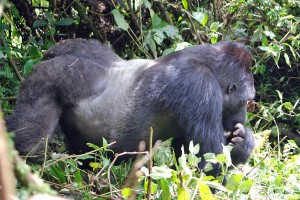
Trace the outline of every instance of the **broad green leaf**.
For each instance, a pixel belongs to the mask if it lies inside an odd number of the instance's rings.
[[[45,14],[47,20],[51,25],[53,21],[53,17],[51,13],[52,12],[46,11]]]
[[[103,164],[101,163],[95,162],[91,162],[90,161],[89,166],[93,168],[93,170],[95,170],[101,168],[102,168]]]
[[[188,8],[188,1],[187,0],[183,0],[181,1],[185,10],[189,9]]]
[[[201,181],[203,182],[209,186],[209,187],[214,188],[218,190],[220,190],[225,192],[228,190],[221,184],[216,182],[210,181]]]
[[[124,18],[124,16],[118,11],[120,10],[115,9],[111,11],[117,24],[118,28],[122,29],[126,31],[128,30],[129,26],[129,25]]]
[[[164,32],[167,36],[173,39],[176,37],[176,38],[181,39],[182,39],[177,28],[166,23],[162,23],[162,26],[158,27],[159,30]]]
[[[226,187],[228,190],[235,191],[238,189],[238,186],[243,177],[243,175],[241,174],[233,174],[228,180],[226,184]]]
[[[154,29],[159,28],[160,25],[162,20],[161,19],[152,9],[150,9],[150,13],[151,17],[152,25]]]
[[[271,39],[275,37],[275,34],[273,32],[269,31],[264,31],[263,33],[267,36],[271,38]]]
[[[155,29],[154,32],[153,36],[156,43],[159,45],[161,44],[165,37],[162,31],[161,31],[157,29]]]
[[[253,185],[253,181],[251,180],[248,180],[244,181],[240,184],[239,189],[241,192],[247,194],[252,186]]]
[[[110,165],[110,159],[107,158],[103,156],[101,156],[103,167],[106,167]]]
[[[35,46],[30,46],[28,49],[30,56],[31,59],[33,59],[41,57],[40,50]]]
[[[203,156],[206,161],[215,161],[216,156],[215,155],[214,153],[205,153]]]
[[[155,180],[163,178],[170,178],[172,175],[171,169],[166,166],[162,166],[158,167],[154,166],[152,169],[152,174],[151,172],[150,177],[154,179]]]
[[[213,167],[211,163],[207,163],[204,168],[204,170],[203,168],[204,172],[208,172],[214,169],[213,168]]]
[[[35,22],[34,20],[33,27],[34,28],[39,27],[43,27],[48,25],[48,23],[44,20],[36,20]]]
[[[193,16],[197,21],[203,25],[206,25],[208,21],[208,15],[206,13],[200,12],[193,12]]]
[[[144,0],[143,2],[146,8],[151,9],[151,4],[148,0]]]
[[[294,109],[293,105],[289,102],[284,102],[284,106],[287,110],[291,111],[294,110]]]
[[[210,31],[215,32],[217,32],[219,28],[221,25],[219,22],[213,22],[210,26]]]
[[[160,181],[160,186],[162,191],[161,196],[160,194],[161,199],[166,200],[171,200],[171,197],[169,185],[167,181],[165,180],[167,179],[162,178]]]
[[[199,190],[200,196],[202,200],[212,200],[214,198],[210,189],[209,186],[202,181],[199,181]]]
[[[274,182],[276,186],[280,186],[282,183],[282,176],[278,175],[275,179]]]
[[[60,26],[65,26],[70,25],[74,23],[74,19],[70,18],[64,18],[66,19],[61,19],[55,22],[54,24]]]
[[[212,33],[211,36],[211,44],[213,44],[217,42],[218,38],[218,34],[216,33]]]
[[[181,188],[180,188],[178,192],[178,196],[177,200],[190,200],[190,193],[188,189],[184,187],[183,187]]]
[[[267,46],[259,46],[257,47],[263,51],[268,52],[270,51],[270,48]]]

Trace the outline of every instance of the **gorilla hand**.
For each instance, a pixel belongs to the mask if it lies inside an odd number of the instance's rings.
[[[234,146],[233,147],[233,149],[231,153],[231,158],[235,158],[233,164],[235,165],[241,163],[245,163],[249,157],[254,148],[254,143],[253,132],[248,128],[247,128],[242,124],[239,123],[235,125],[235,129],[232,134],[228,137],[228,145]]]

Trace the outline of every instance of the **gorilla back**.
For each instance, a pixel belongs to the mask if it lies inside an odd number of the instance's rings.
[[[251,71],[251,56],[249,52],[243,45],[232,42],[223,42],[212,45],[196,46],[172,53],[166,56],[153,60],[138,59],[126,61],[122,59],[104,45],[95,40],[74,39],[62,42],[46,52],[43,60],[26,79],[21,85],[19,98],[16,103],[14,114],[6,118],[8,130],[16,132],[15,143],[17,150],[22,154],[26,154],[34,148],[42,147],[41,139],[53,134],[56,126],[60,124],[67,138],[71,152],[78,153],[88,151],[86,143],[90,142],[98,145],[102,143],[102,137],[106,138],[109,142],[116,141],[112,148],[115,152],[134,151],[138,149],[139,141],[149,141],[148,130],[152,126],[154,130],[154,140],[174,137],[173,146],[176,154],[179,155],[181,145],[186,145],[192,140],[201,146],[200,155],[209,152],[222,153],[222,145],[233,145],[232,158],[235,164],[245,162],[253,150],[254,145],[252,132],[245,127],[246,105],[247,101],[253,99],[255,93]],[[225,132],[232,133],[226,136]]]

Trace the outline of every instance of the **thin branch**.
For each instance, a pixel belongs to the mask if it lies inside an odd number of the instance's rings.
[[[267,153],[265,157],[252,168],[246,175],[247,176],[259,165],[274,151],[277,147],[278,146],[288,137],[286,136],[282,138],[276,145],[276,146],[273,147],[270,152]]]
[[[149,148],[149,157],[148,166],[149,170],[148,183],[147,198],[147,200],[150,200],[151,196],[151,186],[152,180],[150,175],[152,172],[152,167],[153,163],[152,159],[152,155],[153,151],[152,153],[153,137],[153,129],[151,126],[149,132],[150,137]]]

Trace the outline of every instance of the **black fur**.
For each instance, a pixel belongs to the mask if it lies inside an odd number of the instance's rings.
[[[120,58],[106,46],[94,40],[77,39],[64,41],[45,53],[44,59],[27,78],[21,86],[20,95],[16,104],[14,113],[6,119],[8,130],[16,132],[15,141],[16,147],[21,154],[26,154],[46,136],[52,134],[56,126],[60,124],[70,144],[70,151],[76,153],[87,151],[86,143],[91,142],[100,145],[104,136],[109,142],[118,142],[112,147],[115,152],[136,151],[140,140],[149,141],[148,129],[151,125],[154,130],[154,140],[174,137],[173,145],[175,152],[179,155],[181,144],[187,146],[191,139],[195,144],[199,142],[201,150],[200,155],[208,152],[212,152],[217,154],[222,152],[222,144],[229,144],[235,147],[232,153],[234,164],[246,162],[253,149],[254,145],[252,132],[244,127],[246,112],[246,102],[254,97],[255,93],[251,71],[251,55],[243,45],[232,42],[223,42],[212,45],[196,46],[170,54],[155,60],[136,60],[126,61]],[[226,137],[224,132],[231,132],[230,136]]]

